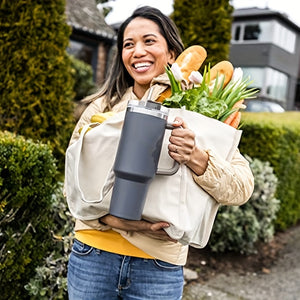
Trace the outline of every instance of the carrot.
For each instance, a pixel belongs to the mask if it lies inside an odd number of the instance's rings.
[[[235,128],[238,128],[241,118],[241,112],[237,111],[237,115],[236,113],[235,117],[229,125]]]
[[[229,125],[235,128],[237,128],[239,124],[241,117],[241,113],[239,111],[239,107],[240,109],[244,101],[244,99],[241,99],[234,104],[232,108],[238,110],[236,110],[232,113],[225,119],[224,123]]]
[[[239,111],[237,110],[235,111],[228,116],[224,122],[226,124],[230,125],[231,123],[236,117]]]
[[[164,100],[172,96],[171,88],[169,86],[167,89],[160,94],[156,101],[160,103],[163,103]]]
[[[242,99],[238,101],[233,105],[233,108],[240,108],[244,106],[242,105],[244,101],[244,99]]]

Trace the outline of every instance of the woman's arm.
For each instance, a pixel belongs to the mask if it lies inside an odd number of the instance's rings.
[[[240,205],[246,202],[250,198],[254,188],[254,178],[248,162],[239,152],[237,149],[234,154],[233,159],[229,162],[216,155],[212,151],[201,149],[195,145],[195,134],[189,129],[187,127],[186,123],[180,118],[176,118],[176,122],[174,125],[182,128],[177,128],[173,130],[170,138],[169,153],[171,157],[180,163],[186,164],[193,172],[193,177],[196,183],[198,184],[218,202],[222,204],[231,205]]]
[[[204,174],[199,176],[193,174],[194,181],[198,184],[218,202],[225,205],[241,205],[248,201],[252,194],[254,189],[254,178],[249,163],[240,153],[238,149],[237,149],[231,161],[229,162],[215,155],[212,151],[208,151],[209,159],[207,168]]]

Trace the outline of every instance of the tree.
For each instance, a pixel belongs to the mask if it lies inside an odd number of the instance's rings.
[[[231,37],[231,28],[233,7],[230,5],[229,0],[218,0],[214,1],[206,0],[195,0],[191,1],[187,0],[174,0],[174,11],[171,17],[179,29],[183,42],[186,47],[193,45],[202,45],[207,51],[208,56],[204,64],[206,65],[209,63],[213,65],[222,60],[228,59],[229,55],[229,49]]]
[[[23,136],[44,142],[50,142],[54,151],[55,156],[62,162],[64,154],[73,126],[73,82],[71,71],[70,60],[66,52],[66,47],[68,46],[71,29],[65,22],[65,0],[43,0],[9,1],[2,0],[0,6],[0,129],[14,132]]]
[[[116,1],[114,0],[96,0],[97,6],[100,7],[97,5],[100,5],[102,10],[103,16],[106,17],[112,10],[113,9],[111,5],[110,5],[112,1]]]

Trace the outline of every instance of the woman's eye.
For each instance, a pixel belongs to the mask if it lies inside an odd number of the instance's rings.
[[[123,48],[129,48],[133,46],[133,43],[131,42],[127,42],[123,44]]]
[[[147,44],[151,44],[155,43],[155,40],[153,39],[146,39],[145,42]]]

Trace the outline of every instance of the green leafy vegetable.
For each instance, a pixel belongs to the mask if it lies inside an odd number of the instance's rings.
[[[248,78],[234,82],[229,82],[224,88],[224,77],[220,82],[217,77],[212,88],[209,84],[210,80],[210,67],[204,69],[203,78],[208,78],[203,80],[200,86],[194,86],[192,89],[182,90],[180,82],[176,81],[172,72],[169,67],[166,68],[166,72],[170,80],[172,92],[172,96],[164,100],[163,105],[172,108],[179,108],[184,107],[188,110],[203,114],[203,115],[223,121],[234,112],[238,110],[238,108],[234,108],[234,104],[243,99],[255,98],[257,91],[255,88],[249,89],[248,87],[251,83]]]

